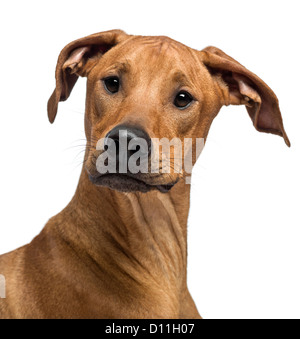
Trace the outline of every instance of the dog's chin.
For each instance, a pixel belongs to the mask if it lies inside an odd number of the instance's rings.
[[[90,181],[97,186],[107,187],[111,189],[116,191],[129,193],[130,192],[139,192],[146,193],[155,190],[157,190],[162,193],[167,193],[174,187],[176,183],[173,183],[165,185],[152,185],[148,184],[143,181],[133,177],[123,174],[107,174],[97,177],[89,176]]]

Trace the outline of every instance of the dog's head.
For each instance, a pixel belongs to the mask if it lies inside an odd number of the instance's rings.
[[[188,168],[194,164],[199,153],[198,146],[206,139],[212,122],[223,105],[245,105],[255,127],[258,131],[276,134],[283,137],[287,145],[291,145],[284,129],[277,98],[271,89],[259,78],[233,59],[217,48],[209,47],[202,51],[196,51],[166,37],[153,37],[131,36],[119,30],[115,30],[92,35],[74,42],[64,48],[59,57],[56,70],[56,88],[48,103],[48,114],[50,122],[54,122],[59,102],[67,100],[79,76],[87,76],[87,89],[85,127],[88,145],[85,157],[85,168],[93,183],[122,191],[140,191],[145,192],[155,189],[165,192],[169,191],[177,182],[190,174]]]

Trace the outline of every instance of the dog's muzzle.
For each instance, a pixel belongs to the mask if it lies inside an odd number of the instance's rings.
[[[151,152],[152,144],[151,139],[147,132],[140,128],[123,125],[119,125],[112,129],[106,136],[103,142],[103,152],[97,160],[97,175],[90,175],[90,179],[95,185],[106,186],[121,191],[127,192],[136,191],[147,192],[151,190],[156,189],[164,193],[168,192],[175,184],[163,185],[152,185],[145,181],[145,176],[149,176],[151,157]]]

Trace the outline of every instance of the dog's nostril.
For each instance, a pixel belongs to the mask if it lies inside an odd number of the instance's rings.
[[[119,140],[118,139],[114,139],[115,143],[116,151],[117,154],[119,154],[120,146]]]
[[[139,145],[134,145],[133,148],[128,151],[129,152],[133,154],[141,150],[141,146]],[[132,139],[134,143],[134,141],[136,140]]]
[[[115,150],[117,155],[119,154],[120,144],[119,135],[115,133],[113,133],[109,132],[105,139],[104,146],[104,150],[113,155]]]

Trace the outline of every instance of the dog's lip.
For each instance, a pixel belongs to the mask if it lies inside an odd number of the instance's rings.
[[[168,184],[160,185],[150,184],[132,175],[116,173],[117,174],[106,174],[100,175],[95,177],[89,174],[89,178],[93,184],[97,185],[101,185],[101,183],[102,179],[107,178],[114,178],[118,177],[122,179],[125,179],[133,181],[138,184],[145,186],[143,187],[147,187],[150,189],[157,189],[162,193],[166,193],[170,191],[178,182],[178,179],[174,182]]]

